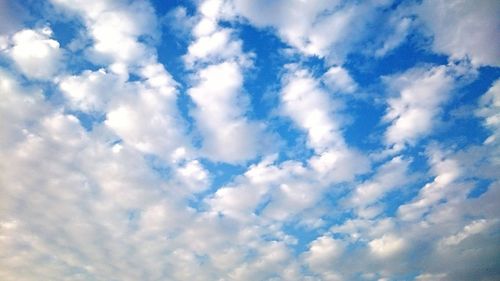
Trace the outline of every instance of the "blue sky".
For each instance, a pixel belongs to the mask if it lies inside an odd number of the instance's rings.
[[[0,279],[5,280],[398,280],[497,280],[500,275],[500,94],[499,1],[392,1],[209,0],[175,1],[94,0],[0,1],[0,233]]]

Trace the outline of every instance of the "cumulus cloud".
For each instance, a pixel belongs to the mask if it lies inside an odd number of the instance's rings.
[[[347,70],[342,67],[338,66],[334,66],[329,69],[323,76],[323,80],[326,85],[332,90],[336,92],[347,93],[354,93],[357,89],[357,85],[356,83],[349,74]]]
[[[299,127],[307,132],[308,136],[308,145],[318,152],[322,152],[332,148],[343,148],[345,144],[340,131],[340,124],[334,121],[335,108],[340,106],[333,101],[329,99],[326,93],[320,89],[318,81],[311,76],[305,69],[301,69],[291,64],[291,70],[288,76],[284,76],[284,85],[282,93],[283,114],[290,117]]]
[[[192,113],[197,122],[197,125],[203,136],[203,152],[212,159],[227,162],[237,162],[253,158],[262,149],[261,145],[266,142],[262,137],[265,129],[263,125],[249,120],[244,116],[245,108],[245,96],[242,96],[241,90],[243,82],[240,66],[235,62],[225,62],[223,63],[209,66],[198,73],[199,76],[197,85],[189,89],[189,94],[196,106]]]
[[[491,1],[487,0],[476,3],[465,1],[423,1],[421,5],[416,9],[419,18],[430,31],[433,39],[432,44],[432,49],[437,52],[445,54],[456,60],[465,59],[469,59],[474,65],[479,66],[485,65],[496,66],[500,66],[500,51],[496,48],[498,33],[498,28],[500,21],[497,16],[500,9],[500,4],[496,1]]]
[[[318,56],[324,58],[331,64],[342,64],[350,53],[356,51],[361,52],[360,42],[367,39],[378,41],[380,46],[377,51],[367,52],[381,57],[397,46],[405,39],[407,30],[409,26],[409,20],[396,16],[385,30],[374,35],[368,32],[369,26],[374,24],[386,26],[384,19],[389,16],[385,13],[385,9],[391,5],[393,1],[369,1],[362,3],[335,0],[329,1],[314,1],[310,2],[296,1],[275,1],[271,4],[261,1],[233,0],[234,14],[242,16],[255,26],[263,28],[268,27],[275,31],[280,38],[303,54],[310,56]]]
[[[121,83],[119,79],[111,75],[109,79],[119,83],[113,87],[106,88],[108,97],[96,97],[94,101],[102,103],[109,99],[104,124],[117,135],[117,140],[121,140],[144,153],[157,155],[160,159],[171,161],[178,161],[180,156],[177,151],[184,149],[190,150],[190,142],[185,133],[185,124],[176,106],[177,95],[175,83],[162,64],[154,63],[141,68],[139,74],[142,78],[141,82]],[[86,87],[94,87],[94,80],[89,79]],[[86,99],[93,98],[93,94],[84,93]],[[74,96],[76,91],[72,91],[70,95]],[[113,88],[118,90],[113,94]],[[102,72],[96,76],[102,76]],[[86,74],[82,74],[85,80]],[[81,90],[86,89],[82,86]]]
[[[83,21],[87,28],[86,32],[93,41],[91,45],[86,49],[89,59],[94,62],[100,64],[112,64],[137,65],[141,65],[148,61],[154,53],[146,44],[140,42],[139,38],[154,38],[156,30],[156,19],[152,8],[148,1],[133,1],[129,4],[121,1],[108,1],[104,2],[98,1],[85,2],[70,0],[52,0],[53,3],[57,8],[70,15],[77,14]],[[128,70],[126,66],[124,72]]]
[[[344,246],[342,242],[334,239],[328,236],[319,237],[311,243],[309,250],[305,255],[304,258],[306,262],[312,270],[312,271],[320,274],[326,277],[326,280],[331,280],[333,276],[337,276],[338,279],[341,280],[340,276],[332,271],[332,264],[335,264],[335,260],[339,258],[344,250]]]
[[[52,78],[62,65],[63,53],[58,42],[50,38],[52,30],[48,27],[39,30],[25,29],[15,33],[12,37],[12,44],[11,48],[4,50],[10,57],[21,72],[29,78],[42,79],[47,79]]]
[[[409,176],[409,167],[410,161],[403,159],[399,156],[397,156],[386,162],[378,169],[376,174],[368,181],[357,186],[348,200],[348,205],[357,208],[360,216],[372,217],[378,215],[382,210],[378,208],[370,208],[369,206],[378,201],[383,197],[385,193],[389,192],[395,188],[404,186],[411,180]]]
[[[384,78],[391,90],[396,92],[396,96],[388,98],[388,108],[384,120],[391,123],[387,129],[385,137],[387,144],[393,146],[397,150],[401,149],[408,144],[412,145],[422,137],[430,133],[441,110],[440,106],[448,100],[453,86],[453,77],[450,75],[446,66],[438,66],[436,67],[411,69],[404,73],[394,76]]]
[[[80,75],[65,76],[60,79],[59,86],[64,95],[68,100],[71,107],[86,112],[104,112],[113,95],[122,94],[126,91],[124,83],[120,78],[112,73],[110,73],[104,69],[101,69],[97,71],[85,71]]]
[[[352,42],[353,38],[346,40],[350,34],[354,34],[362,32],[363,22],[354,20],[360,17],[365,13],[364,9],[354,5],[342,5],[336,1],[317,1],[308,4],[298,1],[294,1],[291,3],[284,1],[275,2],[270,6],[264,1],[254,3],[249,1],[234,1],[235,10],[240,13],[258,26],[270,26],[276,29],[277,33],[288,43],[308,55],[315,55],[323,57],[329,54],[330,50],[333,46],[337,47],[333,53],[340,58],[345,55],[347,49],[343,47],[344,42]]]
[[[467,186],[461,186],[455,183],[454,182],[460,177],[462,173],[460,165],[456,160],[447,158],[445,154],[438,149],[433,149],[428,152],[434,176],[433,180],[420,189],[418,197],[411,202],[400,206],[399,209],[399,213],[402,219],[407,220],[418,220],[433,206],[440,203],[440,201],[455,195],[463,196],[464,194],[463,188]]]
[[[374,255],[384,258],[390,257],[398,253],[403,250],[405,246],[405,242],[403,239],[396,236],[392,234],[387,234],[379,238],[373,240],[368,243],[370,249]]]
[[[199,21],[194,27],[192,32],[195,39],[189,46],[185,59],[187,67],[196,69],[194,83],[188,92],[196,107],[191,112],[196,121],[197,126],[203,138],[202,143],[202,153],[207,157],[213,160],[231,163],[236,163],[249,160],[266,150],[273,140],[265,132],[265,127],[263,123],[251,120],[246,116],[247,110],[248,98],[243,91],[243,72],[247,62],[246,56],[243,52],[240,40],[231,36],[232,30],[220,27],[218,21],[224,14],[224,6],[222,1],[212,0],[201,2],[199,6]]]

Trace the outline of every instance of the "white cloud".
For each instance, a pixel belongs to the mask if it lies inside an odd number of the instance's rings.
[[[482,220],[477,220],[472,222],[464,227],[463,230],[454,235],[447,237],[441,241],[443,244],[449,246],[457,245],[470,236],[480,233],[487,229],[487,228],[491,226],[492,222],[489,221],[484,219],[480,219]]]
[[[406,38],[410,32],[411,27],[413,22],[409,17],[401,17],[403,18],[393,16],[389,18],[389,26],[392,30],[388,33],[387,37],[383,39],[379,48],[375,50],[374,55],[377,57],[382,57],[400,45]]]
[[[194,39],[188,47],[188,53],[184,56],[186,67],[195,71],[193,84],[188,91],[189,95],[196,107],[190,111],[196,122],[196,127],[202,135],[202,154],[211,160],[232,163],[240,163],[251,159],[269,148],[271,143],[271,137],[265,133],[265,127],[263,123],[251,120],[246,117],[248,109],[248,98],[243,91],[243,71],[249,62],[247,56],[242,50],[241,40],[234,38],[232,29],[220,27],[218,20],[225,15],[225,6],[223,2],[216,0],[207,0],[199,3],[197,17],[199,21],[193,28]]]
[[[192,30],[193,40],[188,47],[188,52],[183,57],[188,68],[194,68],[195,64],[210,63],[220,63],[226,61],[236,61],[242,65],[246,65],[250,64],[248,54],[242,53],[242,41],[235,36],[235,30],[231,28],[227,28],[219,26],[219,20],[227,18],[229,13],[227,5],[224,1],[216,0],[208,0],[199,2],[198,10],[197,21]]]
[[[398,150],[404,148],[406,144],[413,145],[422,137],[430,134],[433,128],[441,110],[441,105],[448,100],[452,89],[454,80],[446,66],[439,66],[430,68],[417,68],[411,69],[401,74],[383,78],[391,90],[397,93],[395,97],[388,97],[388,108],[384,120],[391,123],[387,129],[385,136],[387,144]]]
[[[255,165],[250,166],[243,176],[234,183],[219,189],[215,193],[208,201],[213,211],[219,212],[242,221],[251,221],[255,219],[255,214],[260,206],[260,212],[265,216],[277,220],[287,220],[293,215],[308,207],[312,206],[317,199],[321,188],[311,188],[306,184],[307,180],[308,172],[301,164],[294,161],[286,162],[276,166],[273,159],[266,159]]]
[[[310,166],[320,177],[324,181],[328,183],[348,182],[353,180],[358,175],[368,172],[370,168],[370,163],[366,156],[356,150],[350,149],[332,149],[314,156],[310,158],[308,162]]]
[[[53,32],[47,27],[40,30],[25,29],[15,33],[12,37],[12,48],[5,50],[10,57],[21,72],[29,78],[42,79],[51,79],[55,73],[59,70],[62,65],[63,53],[58,42],[50,38]]]
[[[333,233],[340,234],[344,234],[348,235],[347,241],[354,242],[360,241],[364,242],[374,240],[379,238],[385,234],[395,232],[395,221],[391,218],[383,218],[376,220],[366,219],[362,219],[359,218],[355,219],[349,219],[345,221],[341,224],[332,226],[330,229]]]
[[[229,278],[235,280],[246,280],[250,281],[255,279],[260,280],[271,280],[275,277],[281,275],[279,272],[285,269],[291,254],[289,250],[284,243],[275,241],[270,241],[259,247],[258,252],[260,258],[249,263],[243,263],[229,274]]]
[[[266,1],[233,0],[233,4],[235,13],[242,16],[257,27],[271,27],[280,37],[283,41],[295,48],[305,55],[316,56],[326,59],[329,64],[343,64],[348,54],[359,50],[359,42],[372,36],[367,32],[369,24],[375,24],[383,18],[387,17],[384,11],[393,1],[368,1],[361,3],[348,3],[336,0],[322,1],[275,1],[271,4]],[[379,53],[385,53],[399,44],[404,38],[404,24],[400,28],[377,34],[376,39],[386,42]]]
[[[209,172],[202,166],[198,160],[193,160],[188,162],[184,165],[177,169],[177,173],[180,179],[183,188],[187,188],[194,192],[199,192],[204,190],[208,188],[209,180]]]
[[[330,89],[335,92],[348,93],[354,93],[358,87],[356,83],[349,74],[345,68],[338,66],[332,66],[323,76],[323,81],[328,87]]]
[[[461,167],[457,161],[453,159],[447,158],[446,154],[438,149],[431,149],[428,153],[429,160],[432,166],[432,171],[435,176],[433,180],[420,189],[418,196],[410,202],[399,207],[398,211],[401,219],[414,221],[422,218],[432,206],[439,204],[440,200],[444,199],[448,199],[455,195],[463,196],[464,192],[460,185],[456,185],[455,181],[458,180],[462,173]]]
[[[164,159],[168,159],[175,154],[176,149],[188,146],[189,148],[189,143],[186,139],[184,122],[180,117],[176,104],[176,84],[161,64],[149,64],[140,70],[143,79],[142,83],[131,83],[123,87],[129,89],[129,93],[122,91],[113,104],[108,110],[106,116],[105,125],[113,131],[128,144],[132,145],[141,152],[155,154]]]
[[[420,19],[430,31],[433,39],[432,48],[434,51],[448,55],[453,59],[457,60],[469,58],[475,66],[487,65],[500,67],[500,52],[497,47],[498,27],[500,23],[498,12],[500,9],[500,2],[488,0],[476,2],[455,0],[451,1],[441,1],[423,1],[421,5],[415,9]]]
[[[43,98],[41,91],[26,91],[21,88],[16,80],[4,70],[0,69],[0,141],[4,149],[12,149],[16,142],[25,137],[30,126],[28,124],[37,120],[37,116],[42,114],[47,109],[41,105]]]
[[[392,234],[387,234],[379,238],[372,240],[368,244],[372,253],[379,257],[384,258],[391,257],[399,253],[406,247],[406,243],[403,239]]]
[[[229,39],[230,35],[229,30],[221,30],[207,36],[200,37],[196,42],[189,46],[188,51],[190,60],[194,60],[206,57],[210,55],[218,55],[226,49]],[[196,30],[193,32],[197,32]],[[239,51],[238,49],[235,51]]]
[[[175,72],[186,85],[178,84],[159,61],[152,41],[157,34],[155,13],[148,1],[95,1],[53,0],[56,10],[69,18],[55,19],[52,8],[44,5],[43,20],[65,24],[92,41],[82,51],[92,65],[86,70],[56,68],[47,82],[29,75],[15,76],[16,71],[0,69],[0,160],[0,201],[0,279],[7,280],[227,280],[395,280],[409,272],[420,274],[415,280],[490,280],[498,273],[498,228],[500,184],[498,173],[498,80],[480,100],[475,113],[491,133],[483,144],[469,144],[464,148],[424,142],[384,162],[371,163],[366,155],[378,145],[399,146],[412,145],[430,134],[452,89],[469,82],[470,65],[422,66],[385,78],[394,95],[389,98],[386,118],[390,126],[381,144],[379,129],[361,150],[351,145],[349,118],[365,118],[355,101],[344,102],[339,94],[365,91],[364,73],[357,84],[347,70],[364,70],[344,61],[353,52],[382,57],[402,43],[417,20],[399,10],[401,5],[410,10],[418,5],[381,0],[353,4],[340,1],[241,1],[215,0],[199,1],[195,15],[179,14],[191,32],[184,60],[187,78],[182,71]],[[241,12],[254,25],[271,27],[283,40],[304,54],[325,58],[323,66],[297,56],[277,59],[278,67],[293,60],[303,61],[271,74],[282,81],[269,81],[271,101],[264,101],[273,115],[265,121],[249,118],[251,93],[246,94],[245,82],[261,82],[263,72],[254,74],[250,64],[262,62],[243,50],[246,32],[254,29],[241,29]],[[288,146],[277,152],[266,130],[267,122],[288,140],[297,134],[287,135],[288,124],[280,118],[287,117],[307,141],[299,158]],[[85,129],[73,111],[104,117]],[[47,46],[54,45],[48,30],[25,29],[36,33]],[[70,63],[81,62],[82,49],[64,51]],[[370,36],[366,24],[382,25],[380,34]],[[16,43],[8,38],[6,52],[10,55]],[[425,148],[428,164],[421,163],[420,149]],[[478,195],[470,195],[475,186],[486,190]],[[412,180],[426,182],[419,191]],[[193,138],[202,146],[200,150],[192,148]],[[84,25],[67,21],[79,16]],[[192,115],[188,122],[182,119],[184,112]],[[219,166],[216,161],[240,164]],[[187,34],[168,34],[178,39]]]
[[[249,63],[248,58],[241,52],[242,46],[241,40],[236,40],[231,37],[233,37],[232,30],[223,28],[219,28],[218,30],[198,38],[188,47],[188,52],[184,57],[186,63],[188,67],[193,67],[195,63],[206,62],[220,62],[226,60],[236,60],[244,65]],[[195,28],[194,33],[198,32]]]
[[[317,55],[323,57],[329,53],[329,48],[335,45],[340,45],[347,38],[349,33],[354,35],[358,30],[363,22],[354,20],[360,15],[360,9],[352,5],[347,5],[344,7],[337,1],[316,1],[308,3],[297,1],[277,1],[270,5],[265,1],[248,1],[242,0],[233,2],[237,12],[248,18],[251,22],[261,27],[268,26],[274,27],[283,40],[308,55]],[[335,51],[344,52],[340,48]]]
[[[104,112],[113,95],[123,95],[126,91],[124,83],[121,78],[103,69],[96,71],[85,70],[81,75],[63,76],[59,81],[59,86],[65,97],[68,99],[70,107],[86,112]]]
[[[189,208],[178,190],[189,189],[188,193],[201,191],[206,186],[209,175],[197,160],[181,162],[175,171],[179,177],[175,179],[161,179],[137,150],[126,141],[119,145],[111,145],[106,126],[101,126],[90,132],[85,131],[74,116],[61,113],[36,93],[25,92],[14,80],[2,72],[1,79],[2,95],[0,113],[9,120],[0,130],[12,137],[2,140],[0,156],[8,158],[12,165],[9,169],[4,161],[0,165],[0,181],[5,184],[0,193],[0,238],[0,257],[2,261],[0,276],[7,280],[37,279],[40,275],[52,279],[64,278],[78,280],[118,278],[122,280],[133,280],[146,278],[177,280],[203,280],[208,276],[213,278],[225,276],[242,263],[235,257],[244,257],[245,250],[238,251],[227,264],[211,264],[211,258],[220,257],[219,250],[225,250],[238,243],[232,222],[200,214]],[[161,84],[162,78],[144,82],[144,91],[150,91],[153,96],[158,95],[151,86]],[[267,260],[271,262],[264,275],[273,274],[277,265],[272,264],[272,255]],[[262,253],[255,257],[255,263],[259,264],[261,256],[271,255],[275,249],[268,253],[263,245]],[[200,256],[205,256],[207,262],[200,265]],[[153,99],[152,104],[166,104]],[[153,120],[158,112],[152,108]],[[143,106],[141,99],[137,104]]]
[[[480,117],[484,118],[483,125],[491,131],[491,135],[484,141],[484,144],[491,147],[490,149],[493,153],[493,161],[500,164],[500,80],[496,80],[487,92],[480,98],[479,103],[479,108],[476,109],[476,115]]]
[[[344,148],[345,144],[340,132],[340,124],[334,121],[335,110],[339,107],[334,101],[329,99],[326,93],[320,89],[318,81],[311,76],[306,70],[300,69],[293,65],[289,66],[290,72],[284,77],[281,95],[282,108],[283,114],[289,117],[295,122],[297,126],[306,131],[308,135],[308,145],[318,153],[335,148]]]
[[[338,101],[329,98],[326,92],[322,90],[319,83],[307,70],[299,68],[295,65],[288,65],[289,72],[285,74],[282,80],[283,85],[281,92],[281,108],[282,114],[290,118],[294,123],[298,127],[306,132],[308,137],[308,146],[315,150],[316,155],[309,159],[310,166],[325,178],[328,182],[336,182],[352,180],[354,176],[366,172],[369,168],[369,161],[355,150],[348,147],[345,143],[341,130],[342,125],[338,120],[342,118],[338,112],[341,105]]]
[[[331,271],[334,264],[337,262],[344,250],[344,246],[342,241],[336,240],[331,237],[327,236],[321,236],[312,241],[309,249],[304,255],[304,260],[312,270],[314,272],[324,275],[335,275]]]
[[[388,192],[398,187],[401,187],[405,185],[411,180],[409,174],[409,167],[410,161],[406,160],[399,156],[397,156],[385,163],[379,168],[374,176],[369,180],[364,182],[355,188],[347,202],[349,207],[359,208],[358,212],[362,212],[369,206],[375,203]],[[370,216],[376,215],[383,210],[377,209],[371,212]]]
[[[446,274],[431,274],[425,273],[427,274],[422,274],[417,276],[415,280],[416,281],[436,281],[445,280]]]
[[[1,130],[24,133],[17,138],[10,138],[11,143],[0,150],[1,157],[10,159],[12,166],[6,168],[5,163],[1,164],[0,180],[4,184],[1,192],[2,204],[0,220],[14,222],[15,227],[7,231],[2,227],[0,243],[2,267],[0,275],[7,280],[37,279],[40,275],[52,279],[66,277],[80,280],[112,276],[125,280],[134,280],[138,273],[130,269],[130,265],[138,262],[124,252],[137,250],[135,242],[123,238],[129,227],[128,212],[141,208],[158,199],[157,191],[147,186],[161,185],[151,173],[141,157],[126,147],[118,153],[113,152],[105,137],[87,134],[74,116],[62,114],[48,104],[44,99],[17,86],[14,80],[2,77],[2,87],[8,87],[8,92],[2,91],[4,105],[0,112],[10,119]],[[148,255],[137,254],[143,270],[150,271],[153,260],[146,262]],[[105,262],[115,259],[121,262],[115,262],[112,269]],[[7,108],[16,108],[17,115],[10,115]],[[99,240],[99,246],[92,242]],[[78,267],[78,272],[71,270]]]
[[[129,3],[117,1],[88,1],[84,2],[72,0],[52,0],[56,7],[61,9],[70,14],[75,13],[81,16],[87,28],[87,32],[93,40],[93,44],[87,50],[91,61],[98,64],[107,63],[123,63],[127,65],[142,65],[148,63],[154,53],[147,45],[139,41],[139,37],[146,38],[154,38],[156,33],[156,19],[151,5],[146,1],[133,1]]]
[[[203,153],[212,160],[235,163],[253,158],[265,145],[264,128],[262,124],[249,120],[244,115],[246,107],[246,97],[242,95],[241,90],[243,79],[239,65],[234,62],[226,62],[219,64],[211,65],[199,71],[197,84],[187,91],[197,107],[192,110],[192,114],[203,137]]]

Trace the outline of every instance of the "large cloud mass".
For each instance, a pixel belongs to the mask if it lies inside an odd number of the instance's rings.
[[[55,280],[451,280],[497,280],[500,275],[500,94],[498,36],[500,7],[497,1],[294,1],[201,0],[192,2],[116,0],[102,1],[50,0],[23,7],[21,1],[0,1],[0,279],[8,281]]]

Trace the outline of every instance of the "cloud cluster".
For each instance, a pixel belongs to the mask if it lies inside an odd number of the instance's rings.
[[[159,12],[165,3],[129,0],[92,1],[50,0],[37,10],[0,0],[0,261],[0,280],[420,280],[494,280],[499,276],[500,182],[500,83],[498,79],[498,51],[493,41],[498,27],[498,2],[437,1],[283,1],[205,0],[167,8],[185,32],[173,34],[178,27],[162,26]],[[180,54],[156,43],[169,39],[182,41]],[[178,55],[177,68],[164,61],[163,51]],[[415,64],[407,65],[407,53],[415,54]],[[465,107],[470,113],[454,114]]]
[[[15,33],[12,37],[12,47],[6,51],[10,56],[16,65],[23,74],[30,78],[39,79],[47,79],[52,78],[54,74],[58,71],[61,64],[62,57],[62,53],[58,42],[50,38],[52,31],[48,28],[44,28],[40,30],[25,29]]]
[[[495,47],[498,28],[500,21],[497,16],[497,13],[500,9],[500,4],[496,1],[491,1],[487,0],[476,4],[471,2],[463,1],[424,1],[416,10],[420,20],[431,33],[433,38],[432,47],[434,51],[448,55],[453,59],[462,59],[466,58],[470,59],[473,64],[478,66],[489,65],[498,67],[500,64],[500,51]]]
[[[198,21],[192,29],[193,42],[189,45],[185,59],[186,65],[194,71],[194,86],[187,91],[196,106],[191,113],[196,121],[197,127],[203,137],[202,149],[204,154],[212,160],[231,163],[236,163],[253,159],[265,149],[271,142],[271,137],[265,133],[265,124],[250,119],[246,116],[249,97],[243,93],[243,72],[250,62],[249,55],[244,53],[242,49],[242,41],[234,35],[235,31],[230,28],[222,27],[218,22],[225,17],[225,2],[220,0],[203,1],[199,7]]]

